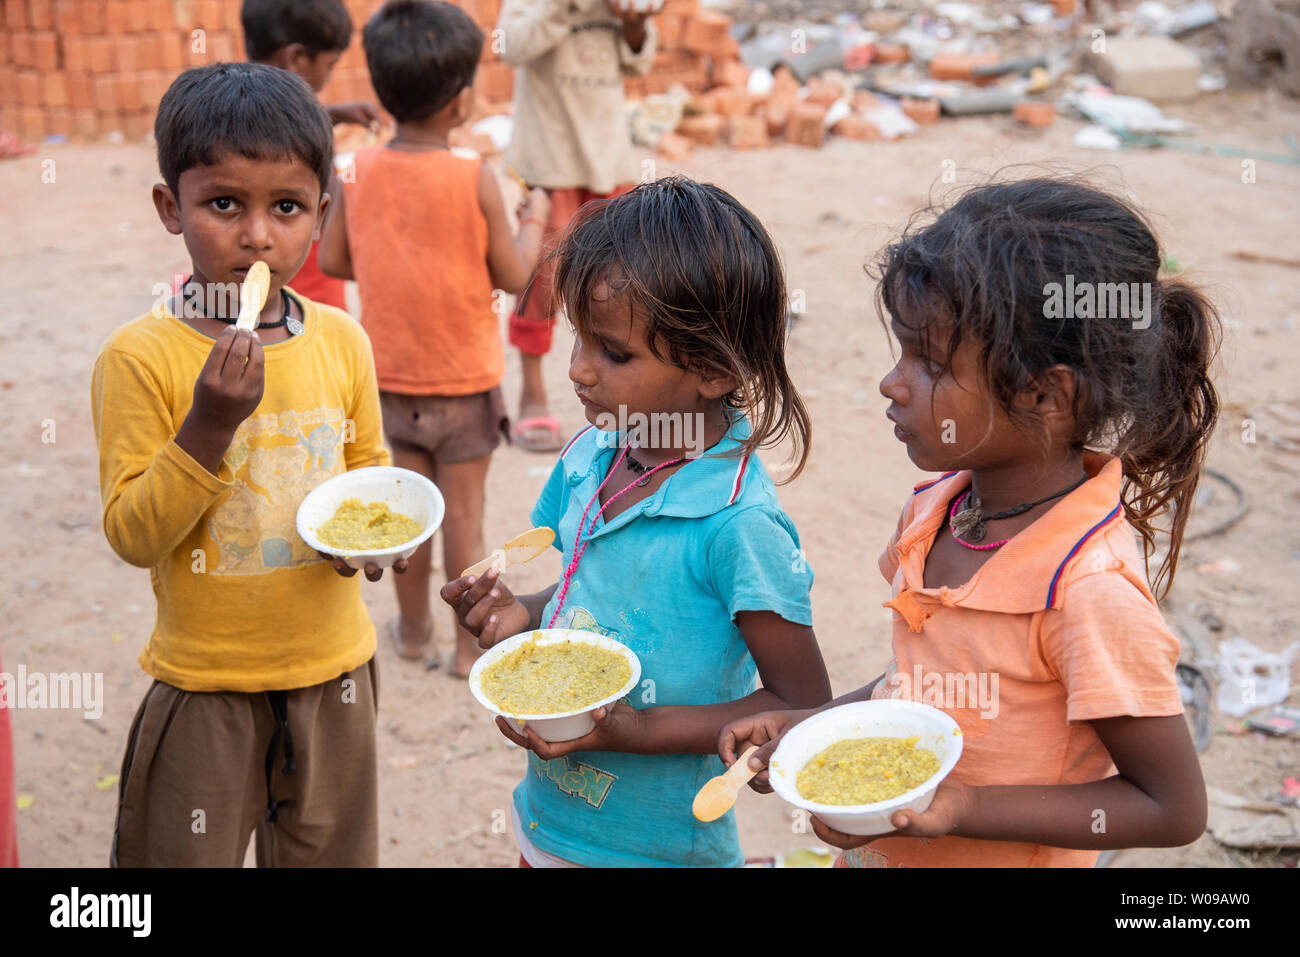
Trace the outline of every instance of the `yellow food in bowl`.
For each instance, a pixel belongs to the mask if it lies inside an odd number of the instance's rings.
[[[892,799],[925,782],[939,770],[940,761],[933,751],[915,746],[919,736],[907,738],[887,737],[848,739],[837,742],[814,756],[796,775],[796,788],[803,799],[820,804],[844,806],[869,804]]]
[[[576,712],[619,691],[632,675],[627,657],[616,651],[579,641],[568,641],[546,644],[530,639],[483,670],[480,682],[482,693],[503,712],[514,715],[549,715]]]
[[[316,529],[315,534],[322,544],[341,551],[356,552],[373,551],[397,546],[418,537],[423,529],[421,525],[406,515],[392,512],[387,504],[382,502],[362,503],[358,498],[349,498],[342,502],[332,518]]]

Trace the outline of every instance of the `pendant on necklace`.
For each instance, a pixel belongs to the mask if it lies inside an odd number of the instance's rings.
[[[954,533],[961,539],[973,543],[979,543],[985,537],[986,529],[979,500],[970,495],[965,507],[958,511],[952,518],[951,522]]]
[[[303,323],[298,319],[294,317],[287,317],[286,322],[286,327],[289,333],[294,336],[301,335],[305,330]]]

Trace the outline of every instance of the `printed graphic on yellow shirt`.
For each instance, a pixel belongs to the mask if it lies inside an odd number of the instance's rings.
[[[305,412],[289,411],[250,418],[239,426],[225,460],[235,477],[235,485],[209,517],[208,532],[218,549],[218,562],[208,573],[220,575],[247,575],[303,566],[321,559],[296,533],[297,508],[307,493],[329,478],[346,470],[342,449],[345,425],[344,409],[321,407]]]

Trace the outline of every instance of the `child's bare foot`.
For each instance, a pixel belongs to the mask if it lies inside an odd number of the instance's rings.
[[[423,623],[409,623],[400,617],[389,620],[388,631],[390,640],[399,657],[408,660],[424,660],[432,642],[434,625],[431,619]]]
[[[452,670],[452,674],[458,678],[467,679],[477,659],[483,654],[483,650],[478,647],[476,642],[472,638],[468,643],[464,639],[465,635],[461,635],[458,641]]]

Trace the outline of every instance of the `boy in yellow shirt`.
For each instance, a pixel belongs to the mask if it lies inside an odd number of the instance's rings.
[[[110,335],[94,365],[92,396],[106,534],[115,552],[130,564],[149,568],[159,611],[139,665],[156,679],[135,716],[123,760],[112,859],[114,866],[239,866],[255,829],[259,866],[378,864],[375,639],[354,571],[311,550],[296,534],[296,507],[311,489],[336,473],[391,461],[382,443],[377,387],[368,337],[347,314],[295,295],[283,285],[302,266],[328,206],[332,137],[329,119],[305,82],[287,71],[252,64],[220,64],[184,72],[162,99],[154,128],[163,183],[152,188],[155,205],[167,231],[183,236],[194,271],[177,294]],[[271,269],[271,288],[257,332],[235,331],[240,282],[258,259]]]

